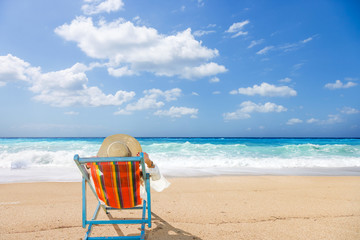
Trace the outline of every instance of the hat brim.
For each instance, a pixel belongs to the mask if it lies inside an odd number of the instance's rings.
[[[130,152],[131,156],[137,156],[138,153],[143,151],[142,150],[140,143],[133,137],[129,135],[123,134],[114,134],[116,135],[112,135],[105,138],[98,152],[97,156],[100,157],[109,157],[108,154],[107,150],[110,144],[118,141],[124,143],[128,148]]]

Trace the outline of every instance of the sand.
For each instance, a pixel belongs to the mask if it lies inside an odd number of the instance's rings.
[[[225,177],[183,178],[173,178],[168,180],[173,184],[162,193],[152,192],[153,228],[145,230],[147,239],[176,239],[180,240],[201,239],[305,239],[360,240],[360,177],[323,177],[301,176],[229,176]],[[86,231],[81,226],[81,183],[17,183],[15,184],[0,184],[0,239],[82,239]],[[116,226],[111,225],[106,227],[102,226],[94,226],[93,236],[119,235],[136,233],[138,227]],[[109,218],[115,218],[125,216],[138,216],[139,213],[131,211],[110,213]],[[93,211],[97,202],[89,190],[89,216]],[[99,218],[107,218],[106,214],[100,212]]]

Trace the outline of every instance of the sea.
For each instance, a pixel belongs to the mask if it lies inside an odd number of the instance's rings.
[[[236,175],[295,175],[328,176],[360,176],[360,138],[151,138],[137,137],[143,149],[158,166],[165,177],[194,177]],[[66,182],[81,181],[81,176],[73,159],[75,154],[85,157],[95,156],[104,138],[99,136],[92,138],[0,138],[0,183],[29,182],[40,182],[45,181]]]

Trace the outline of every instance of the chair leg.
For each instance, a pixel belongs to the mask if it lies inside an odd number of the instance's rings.
[[[89,223],[88,229],[85,236],[84,240],[87,240],[90,236],[91,232],[92,228],[91,230],[93,224],[91,223]],[[94,217],[90,220],[92,221],[96,219],[100,208],[101,203],[99,201],[98,204],[93,216]]]
[[[141,225],[141,239],[144,239],[145,237],[145,221],[143,220],[145,220],[147,205],[146,207],[147,203],[144,199],[143,204],[142,220],[144,221]]]
[[[86,228],[86,222],[87,218],[86,213],[86,181],[84,177],[82,179],[82,227],[85,228]]]

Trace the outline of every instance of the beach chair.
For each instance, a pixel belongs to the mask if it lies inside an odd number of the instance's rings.
[[[84,240],[99,239],[145,239],[145,224],[151,229],[151,203],[149,173],[146,172],[143,154],[141,152],[139,157],[103,157],[81,158],[77,155],[74,156],[74,160],[82,175],[82,224],[83,228],[88,227]],[[141,224],[140,235],[132,236],[90,237],[92,226],[102,224]],[[108,214],[110,210],[116,210],[135,209],[142,210],[141,218],[137,219],[96,220],[100,207]],[[98,204],[91,220],[87,220],[86,195],[86,182],[97,198]],[[148,198],[142,200],[140,197],[140,190],[141,178]],[[88,172],[85,165],[90,166],[90,175]]]

